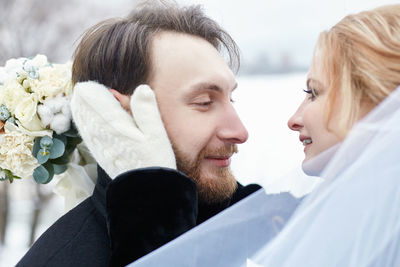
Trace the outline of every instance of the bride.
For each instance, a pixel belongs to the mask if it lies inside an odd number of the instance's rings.
[[[325,181],[315,191],[304,200],[281,231],[271,241],[271,231],[266,229],[266,221],[281,221],[270,212],[270,206],[280,203],[266,203],[266,194],[262,191],[257,193],[216,217],[132,264],[132,266],[157,266],[161,263],[170,266],[244,266],[249,266],[400,266],[400,179],[400,30],[400,5],[391,5],[347,16],[329,30],[321,33],[315,48],[314,55],[307,81],[306,98],[288,122],[290,129],[299,132],[299,140],[305,144],[303,170],[308,174],[321,176]],[[239,231],[245,231],[246,235],[234,238]]]

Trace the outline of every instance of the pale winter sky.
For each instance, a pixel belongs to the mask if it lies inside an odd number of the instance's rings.
[[[322,0],[248,0],[244,1],[226,0],[179,0],[178,3],[193,4],[200,4],[204,6],[206,13],[218,21],[234,38],[238,43],[243,53],[243,59],[246,60],[260,55],[260,53],[265,53],[270,61],[275,62],[285,55],[292,57],[293,64],[305,67],[309,65],[314,44],[320,32],[332,26],[347,14],[352,13],[386,4],[400,3],[400,0],[338,0],[334,1]]]

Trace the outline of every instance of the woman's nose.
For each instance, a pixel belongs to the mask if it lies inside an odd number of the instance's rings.
[[[302,107],[304,105],[300,105],[300,106],[293,115],[289,118],[288,123],[287,123],[289,128],[294,131],[299,131],[304,125],[303,126],[302,111],[303,110]]]

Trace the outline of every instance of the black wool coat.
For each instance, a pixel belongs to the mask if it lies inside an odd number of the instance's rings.
[[[197,196],[197,189],[195,183],[184,174],[175,170],[164,168],[147,168],[128,171],[120,175],[113,180],[98,166],[98,180],[92,196],[87,199],[59,219],[39,238],[16,266],[58,266],[124,266],[158,248],[261,188],[259,185],[252,184],[244,187],[238,183],[238,188],[231,199],[217,205],[199,203]]]

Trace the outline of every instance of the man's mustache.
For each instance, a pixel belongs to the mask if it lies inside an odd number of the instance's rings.
[[[232,156],[234,153],[238,153],[238,146],[235,144],[231,145],[227,145],[214,149],[206,149],[203,154],[203,155],[208,156],[228,157]]]

